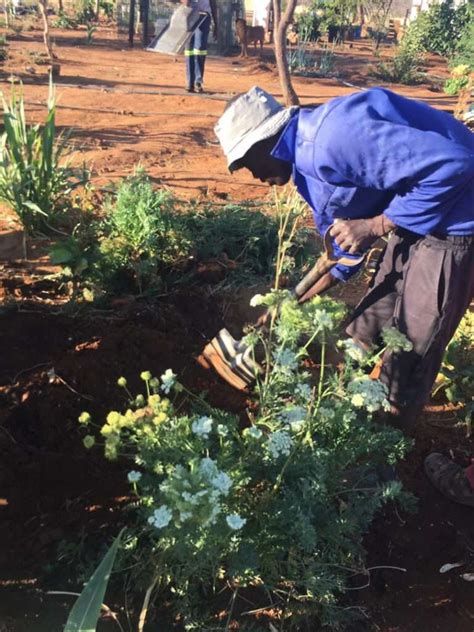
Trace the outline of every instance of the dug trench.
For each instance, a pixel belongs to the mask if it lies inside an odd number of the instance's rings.
[[[79,578],[91,571],[126,518],[123,508],[133,500],[126,481],[127,463],[105,461],[100,449],[84,450],[82,430],[76,420],[81,411],[88,409],[99,423],[109,411],[127,405],[116,379],[124,374],[134,392],[140,389],[139,373],[146,369],[157,375],[171,367],[189,389],[205,394],[211,404],[244,415],[249,397],[234,390],[194,362],[205,341],[225,324],[234,334],[251,315],[244,308],[255,287],[242,295],[218,300],[196,290],[154,302],[125,301],[109,312],[79,312],[70,316],[53,306],[4,310],[0,317],[0,550],[0,632],[60,632],[74,597],[47,593],[51,591],[81,591]],[[414,449],[398,468],[403,484],[419,498],[418,512],[410,516],[390,506],[378,517],[366,539],[367,567],[382,567],[356,577],[344,603],[361,615],[356,630],[376,630],[385,632],[440,631],[472,632],[474,625],[473,586],[461,578],[462,567],[443,574],[438,571],[443,564],[464,561],[468,565],[474,525],[472,509],[452,504],[431,488],[422,471],[423,456],[435,449],[453,454],[457,461],[466,463],[474,445],[464,428],[457,426],[452,409],[434,402],[418,422]],[[101,622],[99,630],[119,629],[112,620]],[[120,593],[107,602],[120,608]]]

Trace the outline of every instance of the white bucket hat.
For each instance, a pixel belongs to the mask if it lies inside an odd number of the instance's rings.
[[[217,137],[227,158],[228,167],[231,172],[235,169],[234,163],[243,157],[253,145],[274,135],[286,125],[296,108],[285,108],[271,95],[255,85],[246,93],[240,96],[228,106],[218,121],[214,129]]]

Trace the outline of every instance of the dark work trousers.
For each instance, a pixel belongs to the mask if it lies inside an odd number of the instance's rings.
[[[191,38],[185,49],[187,88],[192,89],[196,85],[203,83],[204,75],[205,62],[207,54],[207,50],[208,40],[211,22],[211,17],[208,13],[207,16],[195,32]]]
[[[366,295],[358,305],[347,329],[349,335],[364,344],[381,345],[380,333],[383,327],[391,325],[407,336],[414,346],[411,352],[388,353],[384,355],[380,379],[388,386],[390,402],[400,407],[420,407],[426,402],[441,365],[445,349],[454,334],[474,295],[474,236],[420,236],[402,229],[397,229],[391,236],[385,250],[380,259]]]

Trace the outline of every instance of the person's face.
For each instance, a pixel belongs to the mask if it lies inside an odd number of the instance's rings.
[[[272,137],[255,144],[238,162],[238,168],[246,167],[252,173],[253,177],[270,185],[283,186],[289,181],[292,171],[291,163],[283,161],[271,156],[271,152],[276,144],[278,137]]]

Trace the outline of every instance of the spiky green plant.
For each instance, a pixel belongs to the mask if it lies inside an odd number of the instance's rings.
[[[58,140],[55,117],[56,113],[54,88],[51,84],[47,106],[47,116],[44,124],[27,124],[23,94],[13,89],[8,99],[1,93],[3,104],[3,118],[4,132],[0,140],[0,200],[6,202],[17,215],[27,232],[36,232],[51,229],[60,214],[67,208],[69,195],[74,187],[84,182],[84,175],[80,178],[76,177],[69,164],[61,164],[66,147],[67,135],[63,135]]]

